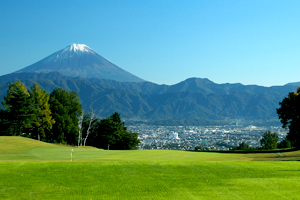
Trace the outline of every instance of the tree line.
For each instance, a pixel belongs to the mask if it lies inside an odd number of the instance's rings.
[[[275,132],[273,133],[269,130],[264,133],[260,141],[262,147],[252,147],[248,145],[248,144],[244,142],[241,143],[236,147],[231,150],[246,150],[267,149],[265,150],[276,149],[289,148],[300,149],[300,87],[298,87],[296,92],[290,92],[287,97],[286,97],[279,103],[280,107],[276,109],[278,116],[281,122],[284,129],[288,130],[286,137],[282,141],[278,142],[279,136],[278,138],[278,133]],[[197,151],[203,151],[204,149],[200,146],[196,146],[195,149]]]
[[[0,113],[0,135],[20,135],[52,143],[60,143],[72,145],[91,145],[99,148],[122,149],[136,149],[139,141],[136,133],[128,132],[124,122],[121,121],[120,114],[116,112],[104,119],[99,119],[94,117],[94,113],[87,113],[83,114],[79,97],[76,92],[63,90],[61,87],[54,90],[49,94],[36,83],[28,90],[24,84],[18,79],[13,83],[9,84],[7,94],[1,104]],[[266,149],[287,148],[300,148],[300,86],[296,92],[291,92],[279,103],[280,107],[276,109],[283,128],[289,129],[286,138],[278,144],[278,134],[267,131],[263,136],[261,142],[262,148]],[[241,143],[236,149],[244,149],[251,148],[246,143]]]
[[[244,142],[240,143],[237,147],[233,148],[233,150],[266,150],[279,149],[288,148],[292,148],[291,142],[285,138],[282,141],[278,142],[279,138],[278,133],[274,132],[272,133],[269,129],[268,131],[264,132],[260,141],[261,146],[256,148],[254,147],[249,146],[248,144]]]
[[[88,145],[100,148],[104,148],[117,149],[136,149],[139,142],[137,133],[128,132],[125,124],[121,120],[120,114],[116,112],[104,119],[100,119],[94,116],[94,113],[83,113],[82,108],[78,94],[73,91],[67,91],[61,88],[57,88],[49,94],[36,83],[28,90],[24,84],[23,85],[19,79],[13,83],[9,84],[7,94],[1,104],[0,113],[0,135],[4,136],[19,135],[52,143],[59,143],[71,145]]]
[[[268,130],[264,132],[260,141],[261,146],[257,147],[253,147],[246,143],[247,142],[242,142],[237,146],[232,148],[231,146],[230,151],[241,150],[247,150],[245,151],[254,150],[264,150],[281,149],[292,148],[291,142],[286,138],[278,143],[279,138],[278,133]],[[203,148],[202,146],[196,146],[195,149],[195,151],[209,151],[210,149],[206,147],[207,148]]]

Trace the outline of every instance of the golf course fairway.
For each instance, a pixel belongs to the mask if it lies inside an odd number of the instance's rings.
[[[189,151],[155,150],[113,151],[102,150],[91,147],[74,147],[50,144],[22,137],[0,136],[0,199],[122,199],[300,199],[300,151],[277,153],[259,153],[251,154],[229,153],[195,152]],[[73,148],[73,161],[71,161],[71,152]]]

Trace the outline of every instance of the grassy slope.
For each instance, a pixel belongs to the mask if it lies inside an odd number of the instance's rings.
[[[75,162],[69,162],[71,147],[60,146],[36,141],[30,139],[18,137],[0,137],[0,163],[0,199],[127,199],[299,199],[300,177],[300,165],[299,161],[281,162],[246,162],[241,160],[277,160],[284,159],[299,160],[299,152],[288,152],[281,156],[277,154],[234,154],[204,153],[180,151],[105,151],[96,149],[80,148],[74,148],[75,154]]]
[[[81,148],[74,147],[51,144],[34,140],[29,138],[6,136],[2,136],[0,139],[0,161],[50,161],[48,160],[66,161],[70,161],[70,155],[72,148],[74,151],[74,157],[76,161],[82,161],[86,160],[91,161],[111,160],[118,161],[247,161],[251,160],[262,161],[267,161],[274,160],[272,161],[289,160],[300,160],[300,151],[277,153],[259,153],[249,154],[223,153],[203,152],[160,150],[130,151],[106,151],[90,147],[79,147]]]

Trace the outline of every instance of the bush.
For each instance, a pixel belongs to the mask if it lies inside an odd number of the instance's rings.
[[[273,133],[269,130],[267,131],[262,135],[262,139],[260,141],[261,144],[263,149],[276,149],[277,147],[278,135],[276,132]]]
[[[292,148],[291,141],[290,141],[286,138],[279,143],[278,144],[278,148]]]
[[[204,150],[202,146],[196,146],[195,149],[195,151],[203,151]]]

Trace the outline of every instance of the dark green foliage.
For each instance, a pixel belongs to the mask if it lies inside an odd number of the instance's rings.
[[[78,134],[78,121],[79,121],[78,117],[81,113],[81,105],[80,100],[76,92],[69,92],[60,88],[56,88],[50,95],[50,105],[52,116],[55,121],[55,123],[52,128],[51,142],[64,143],[75,145]]]
[[[300,87],[298,87],[297,92],[290,92],[287,97],[286,97],[279,103],[281,107],[277,109],[277,113],[280,120],[283,128],[288,128],[289,130],[287,137],[287,141],[288,139],[294,147],[300,148],[300,125],[299,127],[300,121]]]
[[[38,83],[34,83],[29,92],[32,102],[34,110],[33,111],[33,117],[31,125],[32,123],[33,130],[31,134],[31,138],[34,138],[40,140],[46,141],[47,139],[46,132],[49,133],[52,127],[52,125],[56,122],[52,119],[51,112],[49,102],[50,96],[45,90],[41,89]]]
[[[247,143],[243,142],[241,143],[236,147],[233,148],[229,151],[241,150],[248,151],[251,150],[249,151],[258,150],[258,146],[257,148],[249,146]]]
[[[6,128],[11,133],[2,133],[8,135],[21,135],[25,129],[30,127],[30,124],[33,116],[34,108],[32,103],[32,99],[30,97],[24,84],[21,83],[19,79],[13,83],[9,84],[7,92],[7,96],[4,97],[4,101],[2,102],[3,108],[1,111],[1,122]]]
[[[290,141],[286,138],[279,143],[278,144],[278,148],[291,148],[292,146]]]
[[[100,148],[102,148],[107,149],[109,144],[109,149],[116,150],[130,150],[137,149],[138,143],[139,145],[138,135],[137,133],[129,132],[128,133],[127,128],[124,123],[124,122],[121,121],[120,114],[116,112],[110,116],[106,118],[101,120],[97,123],[93,133],[92,136],[91,142],[88,142],[94,146]]]
[[[79,128],[78,123],[82,108],[79,97],[76,92],[69,92],[60,88],[55,89],[50,95],[36,83],[35,82],[29,93],[26,86],[19,81],[10,84],[7,91],[7,95],[1,105],[0,114],[0,122],[1,128],[0,135],[21,135],[37,139],[41,137],[44,141],[74,145],[78,142]],[[121,121],[120,114],[116,112],[110,116],[100,121],[96,117],[91,122],[91,113],[85,113],[82,125],[82,140],[87,141],[87,145],[91,145],[102,148],[107,148],[108,143],[111,149],[136,149],[139,143],[138,133],[128,132],[124,122]],[[87,139],[87,131],[92,135]]]
[[[203,151],[204,150],[202,146],[196,146],[195,149],[195,151]]]
[[[260,141],[261,144],[263,149],[276,149],[277,147],[278,135],[276,132],[273,133],[269,130],[267,131],[262,135],[262,139]]]
[[[250,148],[250,147],[247,143],[243,142],[239,144],[240,145],[233,149],[234,150],[249,150]]]
[[[3,109],[0,109],[0,125],[1,129],[0,132],[0,136],[11,136],[13,133],[13,126],[11,126],[11,122],[9,120],[7,116],[8,116],[8,114],[7,110]]]
[[[26,86],[18,80],[8,85],[7,96],[5,96],[1,106],[0,115],[1,135],[21,135],[37,139],[41,138],[42,140],[50,142],[55,142],[73,144],[75,143],[77,135],[77,128],[78,120],[77,116],[81,113],[81,106],[79,98],[75,92],[71,92],[61,89],[54,90],[51,94],[51,102],[49,100],[50,96],[45,90],[41,89],[37,83],[34,83],[30,91],[28,93]],[[56,126],[52,129],[52,125],[56,120],[57,122]],[[52,115],[55,116],[55,121],[52,119]],[[52,103],[50,111],[49,103]]]

